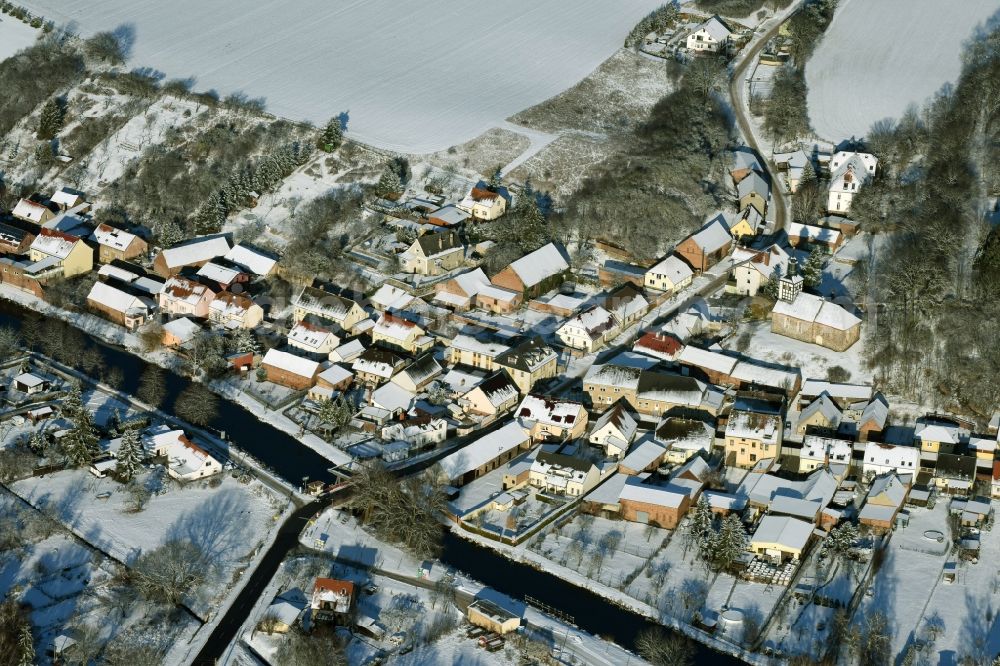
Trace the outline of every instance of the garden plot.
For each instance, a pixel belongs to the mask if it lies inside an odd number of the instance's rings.
[[[660,547],[668,535],[667,531],[625,521],[618,521],[581,515],[560,528],[548,531],[531,544],[531,548],[545,557],[574,570],[588,578],[613,588],[622,589],[629,584],[630,579],[643,569],[650,558]]]
[[[811,123],[819,137],[834,142],[867,135],[873,123],[886,118],[899,119],[911,104],[921,105],[945,84],[956,80],[960,72],[963,44],[974,36],[977,27],[997,15],[1000,5],[996,0],[967,0],[945,3],[935,0],[841,0],[832,22],[807,65],[808,105]]]
[[[17,19],[3,13],[0,17],[0,62],[34,43],[40,33],[40,31]]]
[[[160,467],[137,478],[153,494],[142,511],[133,513],[130,495],[121,484],[109,478],[99,479],[82,470],[66,470],[40,477],[28,478],[13,484],[13,490],[36,507],[47,512],[88,542],[124,562],[130,562],[141,553],[153,550],[170,540],[185,540],[194,543],[214,563],[206,587],[192,603],[203,611],[208,610],[215,600],[226,593],[235,573],[266,541],[286,503],[257,481],[246,486],[227,476],[181,486],[165,478]]]
[[[280,116],[322,123],[339,112],[350,112],[349,134],[362,141],[401,152],[422,153],[440,150],[475,137],[517,111],[547,99],[581,80],[620,47],[625,35],[640,18],[660,4],[660,0],[584,1],[575,3],[571,12],[558,0],[514,0],[504,5],[504,18],[483,29],[483,12],[442,0],[402,5],[386,0],[334,4],[318,0],[242,3],[236,12],[232,3],[207,3],[189,0],[173,3],[127,0],[108,0],[97,5],[79,0],[26,0],[28,8],[61,23],[75,23],[83,34],[125,26],[135,35],[130,65],[156,68],[175,78],[195,77],[198,89],[218,89],[223,95],[238,91],[265,100],[268,110]]]

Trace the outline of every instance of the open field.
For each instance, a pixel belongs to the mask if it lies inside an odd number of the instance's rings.
[[[40,33],[40,30],[33,28],[19,20],[3,13],[0,17],[0,62],[18,51],[31,45]]]
[[[806,78],[809,89],[808,102],[811,124],[819,137],[833,142],[866,135],[873,123],[886,118],[899,118],[911,104],[921,105],[943,85],[956,79],[960,71],[963,46],[975,33],[978,27],[1000,11],[999,0],[966,0],[944,4],[936,0],[841,0],[833,21],[806,67]]]
[[[641,17],[659,4],[658,0],[626,0],[614,3],[592,0],[575,3],[571,12],[558,0],[514,0],[504,5],[503,19],[483,14],[478,8],[459,9],[444,0],[399,5],[388,0],[330,3],[319,0],[233,3],[207,3],[189,0],[172,3],[126,0],[28,0],[28,8],[60,23],[74,23],[82,34],[123,26],[135,35],[131,65],[153,67],[174,78],[195,77],[197,89],[216,89],[224,95],[237,91],[266,100],[268,110],[280,116],[322,122],[341,111],[350,113],[349,133],[356,139],[386,148],[411,153],[433,152],[471,139],[516,112],[559,93],[586,76],[620,46],[627,32]]]

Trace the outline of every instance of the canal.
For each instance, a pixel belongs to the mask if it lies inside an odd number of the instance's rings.
[[[567,582],[554,575],[508,559],[493,550],[458,537],[448,531],[445,535],[442,562],[511,597],[521,599],[529,595],[574,617],[577,625],[588,632],[608,637],[624,647],[634,650],[637,633],[655,624],[641,615],[618,606],[586,589]],[[304,476],[314,479],[334,480],[328,469],[332,463],[293,437],[262,421],[247,409],[231,401],[220,398],[218,413],[211,426],[226,433],[230,441],[241,450],[250,454],[293,485],[299,484]],[[120,348],[107,344],[82,330],[87,342],[99,350],[108,367],[117,366],[124,374],[122,391],[133,394],[138,390],[140,376],[148,365],[146,361]],[[170,413],[177,396],[191,383],[188,379],[168,370],[163,370],[167,392],[161,408]],[[9,301],[0,300],[0,325],[9,325],[19,329],[27,310]],[[727,666],[741,661],[697,644],[694,663]],[[297,539],[285,538],[270,556],[275,569],[285,554],[297,545]],[[229,638],[218,636],[213,643],[224,647],[233,636],[240,623],[234,623]],[[267,573],[261,569],[262,579]]]

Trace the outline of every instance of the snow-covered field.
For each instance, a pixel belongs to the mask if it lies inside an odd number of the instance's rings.
[[[555,95],[583,78],[619,48],[628,30],[661,0],[580,0],[570,10],[559,0],[509,0],[500,13],[481,7],[440,0],[403,4],[385,0],[330,2],[322,0],[250,1],[238,5],[184,0],[169,3],[131,0],[26,0],[29,9],[61,23],[74,23],[83,34],[125,26],[135,32],[132,65],[158,68],[171,77],[196,77],[198,89],[216,89],[223,94],[240,91],[253,98],[265,98],[269,110],[280,116],[322,122],[341,111],[350,113],[349,133],[357,139],[386,148],[412,153],[432,152],[468,140],[520,110]]]
[[[867,134],[872,124],[884,118],[899,118],[911,104],[921,105],[943,85],[956,79],[960,72],[962,47],[975,33],[977,27],[1000,12],[1000,0],[963,0],[957,3],[937,0],[841,0],[833,21],[806,67],[806,78],[809,89],[808,106],[812,125],[818,136],[834,142]]]
[[[0,14],[0,62],[18,51],[31,45],[40,33],[37,29],[33,28],[17,19],[4,14]]]

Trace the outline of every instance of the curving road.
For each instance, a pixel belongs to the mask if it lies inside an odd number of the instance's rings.
[[[777,23],[761,36],[752,41],[733,67],[729,83],[729,93],[731,104],[737,124],[748,145],[758,154],[772,184],[772,194],[771,201],[775,214],[774,232],[784,229],[788,219],[788,206],[784,192],[775,187],[779,182],[776,167],[760,147],[748,115],[748,109],[744,103],[745,83],[745,74],[747,69],[756,59],[758,55],[770,39],[774,38],[783,24],[802,7],[802,3],[798,3]]]

